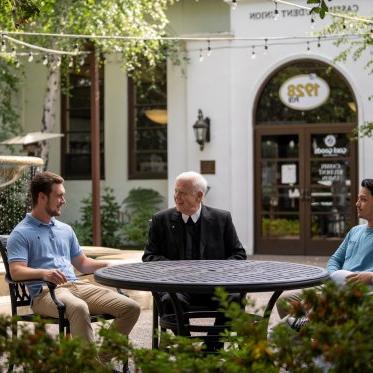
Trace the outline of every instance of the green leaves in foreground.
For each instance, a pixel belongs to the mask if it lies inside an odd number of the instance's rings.
[[[341,287],[330,282],[320,290],[314,289],[305,291],[301,304],[304,309],[309,310],[310,323],[299,332],[294,334],[286,325],[281,325],[275,329],[273,336],[273,342],[277,352],[277,364],[292,372],[317,371],[324,369],[331,372],[369,372],[373,363],[373,347],[371,342],[373,335],[373,321],[371,315],[373,308],[373,297],[368,294],[368,289],[362,285],[356,285]],[[299,304],[295,304],[292,308],[293,312],[299,312]]]
[[[373,307],[373,299],[364,286],[358,285],[341,287],[329,282],[324,287],[305,291],[301,302],[290,306],[290,312],[297,314],[306,309],[309,314],[310,322],[298,334],[283,323],[272,330],[270,339],[267,339],[267,323],[256,316],[242,310],[240,305],[228,302],[228,296],[221,289],[216,292],[221,301],[222,308],[230,319],[231,329],[224,332],[225,349],[215,354],[206,354],[202,342],[197,340],[174,336],[166,333],[162,337],[162,349],[156,350],[134,348],[125,337],[105,326],[100,329],[100,352],[109,353],[119,361],[126,361],[128,357],[133,362],[137,372],[149,373],[180,372],[206,373],[277,372],[285,370],[291,372],[369,372],[373,363],[373,323],[371,315]],[[34,333],[29,328],[21,327],[17,338],[12,339],[9,332],[11,324],[11,318],[2,316],[0,320],[0,369],[6,369],[9,361],[13,362],[19,372],[110,372],[112,367],[100,364],[97,359],[95,347],[77,338],[60,340],[45,333],[45,325],[39,322]],[[253,302],[249,301],[246,308],[258,312]]]

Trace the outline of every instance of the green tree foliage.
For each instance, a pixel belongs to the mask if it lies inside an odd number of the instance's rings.
[[[125,213],[129,221],[122,227],[127,240],[138,245],[144,245],[147,239],[147,235],[149,228],[149,220],[158,209],[164,198],[156,191],[151,189],[138,188],[130,190],[128,197],[124,199],[123,203],[125,207]]]
[[[15,94],[17,93],[18,89],[19,80],[15,74],[15,70],[11,60],[0,58],[0,141],[2,141],[18,134],[21,132],[21,128],[18,111],[15,102]]]
[[[15,29],[26,23],[33,17],[39,14],[39,9],[36,5],[34,0],[1,0],[0,5],[4,19],[1,23],[6,22],[7,30]]]
[[[8,4],[6,14],[0,18],[0,28],[7,31],[12,31],[17,25],[19,31],[25,31],[38,33],[63,34],[75,34],[93,36],[118,35],[136,37],[158,37],[163,35],[168,21],[165,13],[166,7],[173,1],[165,0],[103,0],[99,1],[89,0],[30,0],[28,1],[4,1]],[[157,61],[165,56],[161,54],[163,42],[159,40],[128,40],[97,38],[92,37],[82,38],[62,38],[55,36],[24,36],[18,35],[17,38],[37,45],[52,49],[58,49],[72,52],[77,48],[82,52],[93,45],[100,53],[119,54],[123,65],[130,74],[137,76],[140,72],[156,66]],[[10,22],[15,18],[23,18],[22,22]],[[17,12],[21,16],[14,16]]]
[[[373,18],[359,15],[359,20],[350,20],[338,17],[335,18],[334,22],[323,30],[320,35],[324,36],[331,35],[342,35],[336,40],[335,45],[343,49],[335,59],[336,62],[345,62],[350,58],[354,61],[364,58],[366,60],[365,67],[369,74],[373,74],[373,60],[371,50],[373,47],[373,31],[372,24]],[[366,121],[354,132],[357,137],[373,137],[373,122]],[[349,34],[354,34],[359,35],[359,38],[349,38]],[[372,102],[373,95],[371,95],[367,98]],[[355,18],[357,14],[346,14]]]
[[[309,4],[313,5],[312,10],[311,8],[311,13],[315,13],[319,14],[321,19],[323,19],[325,16],[328,10],[328,8],[327,4],[325,0],[307,0],[307,4]],[[328,0],[330,1],[332,0]]]
[[[103,57],[107,54],[118,56],[124,68],[136,81],[140,80],[143,73],[150,74],[156,74],[155,66],[161,61],[165,59],[165,50],[163,42],[160,38],[165,32],[165,28],[168,22],[165,12],[167,7],[173,0],[21,0],[3,0],[0,18],[0,29],[6,37],[8,32],[16,31],[21,32],[39,33],[39,35],[10,35],[21,41],[54,50],[59,50],[73,52],[79,51],[85,53],[86,58],[94,49],[99,56]],[[48,66],[47,83],[42,111],[41,131],[52,132],[56,118],[56,105],[59,92],[58,87],[58,73],[60,69],[63,77],[70,69],[71,57],[61,58],[51,52],[48,57],[49,62]],[[40,153],[47,166],[48,160],[48,149],[45,144],[41,144]],[[19,50],[20,46],[4,37],[8,52],[13,48]],[[122,40],[118,38],[105,39],[105,35],[118,36],[127,36],[140,39]],[[80,35],[86,35],[86,37],[78,38],[72,37],[60,38],[61,34]],[[73,66],[79,69],[80,56]],[[6,57],[16,61],[9,53]],[[39,60],[44,58],[39,52]],[[156,38],[150,41],[145,38]],[[8,90],[4,92],[13,92],[13,90]],[[7,113],[12,111],[1,111]],[[46,33],[50,36],[42,35]]]
[[[19,73],[15,67],[14,59],[10,55],[0,54],[0,141],[4,140],[20,133],[21,131],[18,109],[16,105],[15,98],[18,91],[19,79]],[[0,30],[15,31],[21,24],[25,24],[31,17],[37,14],[38,10],[32,0],[0,0]],[[5,40],[1,38],[0,42],[5,44]]]

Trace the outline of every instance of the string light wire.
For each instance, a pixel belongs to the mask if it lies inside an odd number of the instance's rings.
[[[213,37],[213,36],[200,37],[180,36],[166,36],[162,37],[148,36],[143,37],[141,36],[131,36],[109,35],[96,35],[74,34],[63,34],[41,33],[19,32],[14,32],[0,31],[3,37],[12,41],[28,47],[38,49],[45,52],[56,54],[66,54],[70,55],[87,54],[86,52],[75,50],[72,52],[68,52],[56,50],[48,49],[24,42],[9,36],[9,35],[30,36],[47,36],[65,38],[88,39],[108,39],[128,41],[130,40],[137,41],[149,41],[153,40],[166,41],[235,41],[251,41],[278,40],[308,39],[312,36],[283,36],[267,37],[231,36],[230,35]],[[352,36],[362,36],[367,33],[342,33],[332,35],[334,39]]]
[[[46,48],[32,44],[14,38],[3,32],[2,33],[2,37],[7,40],[12,42],[12,43],[26,47],[30,49],[36,50],[52,54],[61,55],[70,55],[75,56],[81,54],[85,54],[89,52],[79,52],[73,51],[73,52],[57,50],[53,49]]]
[[[353,34],[344,34],[325,36],[300,36],[268,37],[261,37],[255,38],[249,37],[229,38],[225,37],[221,38],[188,38],[189,41],[207,41],[210,48],[210,52],[212,51],[211,40],[218,42],[227,41],[231,42],[236,41],[236,45],[230,43],[229,45],[214,45],[214,50],[231,49],[252,49],[253,46],[257,48],[259,47],[263,47],[265,52],[268,52],[269,47],[282,46],[311,44],[315,43],[318,47],[322,39],[323,42],[331,42],[337,40],[342,37],[352,40],[358,40],[364,37],[365,34]],[[70,58],[77,55],[81,55],[82,57],[79,63],[84,65],[84,57],[91,52],[78,52],[75,45],[75,52],[69,52]],[[203,50],[199,47],[197,48],[188,48],[187,52],[199,51],[202,56],[202,60],[204,59]],[[26,53],[17,51],[16,56],[30,56],[30,52]],[[246,41],[249,42],[256,42],[253,44],[237,45],[237,43]],[[42,49],[48,54],[54,54],[48,49]],[[33,55],[37,55],[38,53],[34,51]],[[73,64],[71,59],[69,65]],[[9,54],[9,52],[1,52],[4,53]],[[208,47],[206,51],[209,51]]]
[[[319,37],[306,37],[307,41],[296,40],[298,41],[284,41],[274,42],[270,44],[267,44],[267,46],[276,47],[300,45],[308,45],[315,44],[317,45],[319,41]],[[220,45],[214,46],[214,51],[230,49],[251,49],[252,51],[253,44],[235,45],[228,44],[230,45]],[[335,40],[334,38],[326,36],[322,36],[324,37],[320,37],[320,41],[327,42],[331,42]],[[200,48],[189,48],[185,53],[193,52],[197,52],[201,50]],[[355,35],[350,35],[350,39],[357,40],[362,37]],[[257,48],[260,47],[265,47],[266,43],[262,43],[253,45]]]

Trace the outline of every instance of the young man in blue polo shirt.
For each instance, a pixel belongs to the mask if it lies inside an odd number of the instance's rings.
[[[32,211],[14,228],[7,242],[8,257],[11,275],[14,280],[25,280],[40,279],[51,282],[57,285],[56,292],[57,297],[66,305],[66,316],[70,323],[71,334],[83,338],[88,341],[94,343],[93,329],[90,320],[90,314],[111,314],[116,318],[112,326],[122,333],[128,335],[139,317],[140,307],[136,302],[112,290],[100,287],[77,279],[73,267],[83,273],[91,273],[100,268],[108,266],[108,263],[86,257],[79,245],[76,235],[71,227],[55,219],[61,213],[61,209],[65,202],[65,189],[63,185],[63,178],[50,172],[43,172],[36,175],[31,182],[30,189],[32,200]],[[29,286],[33,311],[46,316],[58,317],[58,312],[47,288],[39,282]]]

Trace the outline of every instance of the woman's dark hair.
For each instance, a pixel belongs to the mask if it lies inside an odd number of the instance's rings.
[[[41,192],[48,196],[52,190],[53,184],[62,184],[65,180],[60,176],[48,171],[38,173],[32,178],[30,185],[30,192],[32,200],[32,206],[34,207],[37,203],[39,193]]]
[[[373,179],[363,179],[361,183],[361,186],[368,189],[373,197]]]

